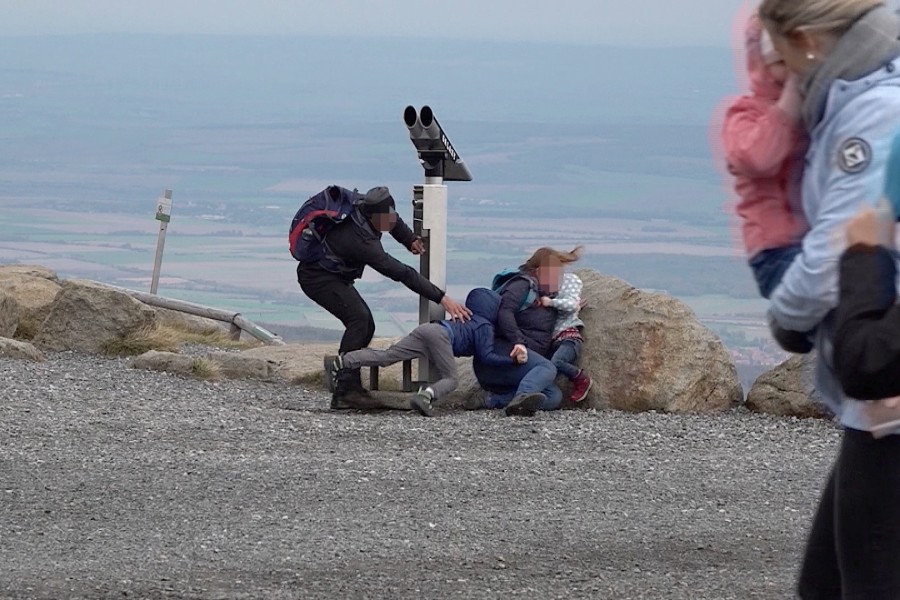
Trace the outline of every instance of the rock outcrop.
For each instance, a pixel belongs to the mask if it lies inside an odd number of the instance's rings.
[[[152,327],[156,321],[156,311],[121,291],[87,280],[65,280],[51,305],[49,314],[42,324],[33,342],[40,348],[51,351],[73,350],[91,353],[102,353],[108,344],[142,328]]]
[[[160,371],[189,376],[194,374],[197,359],[193,356],[171,352],[164,352],[152,350],[132,358],[129,362],[132,368],[147,370]]]
[[[581,362],[596,382],[585,401],[591,407],[610,407],[627,411],[706,412],[724,409],[740,404],[743,396],[735,366],[721,340],[700,322],[686,304],[668,295],[642,291],[617,278],[602,275],[592,270],[579,270],[578,274],[584,282],[583,296],[589,304],[580,312],[585,325],[585,343]]]
[[[759,376],[752,386],[747,396],[746,405],[749,409],[757,412],[782,416],[828,418],[832,416],[830,412],[820,401],[814,385],[815,353],[793,356],[773,369]]]
[[[60,284],[56,274],[52,270],[37,266],[12,264],[14,265],[0,265],[0,290],[14,297],[18,305],[19,310],[18,327],[15,333],[18,337],[30,339],[34,337],[43,321],[49,313],[50,306],[60,289]]]
[[[21,312],[18,302],[12,294],[0,289],[0,337],[11,338],[14,336],[20,322]]]
[[[269,379],[273,377],[275,372],[275,365],[274,361],[264,358],[249,356],[243,353],[225,352],[213,352],[206,355],[206,359],[217,365],[220,373],[223,377],[236,378],[248,378]]]

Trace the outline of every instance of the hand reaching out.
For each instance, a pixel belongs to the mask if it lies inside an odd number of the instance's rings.
[[[471,318],[472,312],[466,306],[459,303],[447,295],[445,294],[440,304],[449,315],[451,320],[467,321]]]

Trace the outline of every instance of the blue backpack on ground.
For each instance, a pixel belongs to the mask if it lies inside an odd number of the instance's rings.
[[[296,260],[306,263],[316,263],[324,258],[324,238],[333,227],[350,216],[359,197],[357,190],[352,191],[342,187],[333,185],[316,194],[304,202],[294,216],[289,231],[289,241],[291,254]]]
[[[528,280],[530,285],[529,290],[518,307],[516,312],[524,310],[534,304],[538,298],[538,293],[532,280],[521,272],[518,268],[508,268],[494,275],[490,289],[499,295],[507,286],[511,281],[518,277],[521,277]]]

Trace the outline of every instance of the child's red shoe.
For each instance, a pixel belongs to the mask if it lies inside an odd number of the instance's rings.
[[[593,382],[589,375],[582,369],[573,381],[570,396],[570,400],[576,403],[580,402],[585,399],[591,387]]]

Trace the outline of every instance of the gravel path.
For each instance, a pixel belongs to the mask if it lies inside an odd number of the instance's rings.
[[[285,384],[239,381],[205,382],[127,368],[127,362],[61,353],[40,364],[0,359],[0,598],[517,598],[716,599],[790,598],[804,535],[840,433],[830,422],[770,418],[739,410],[716,416],[682,416],[575,410],[516,420],[492,411],[440,413],[434,420],[396,411],[367,414],[329,411],[325,394]]]

